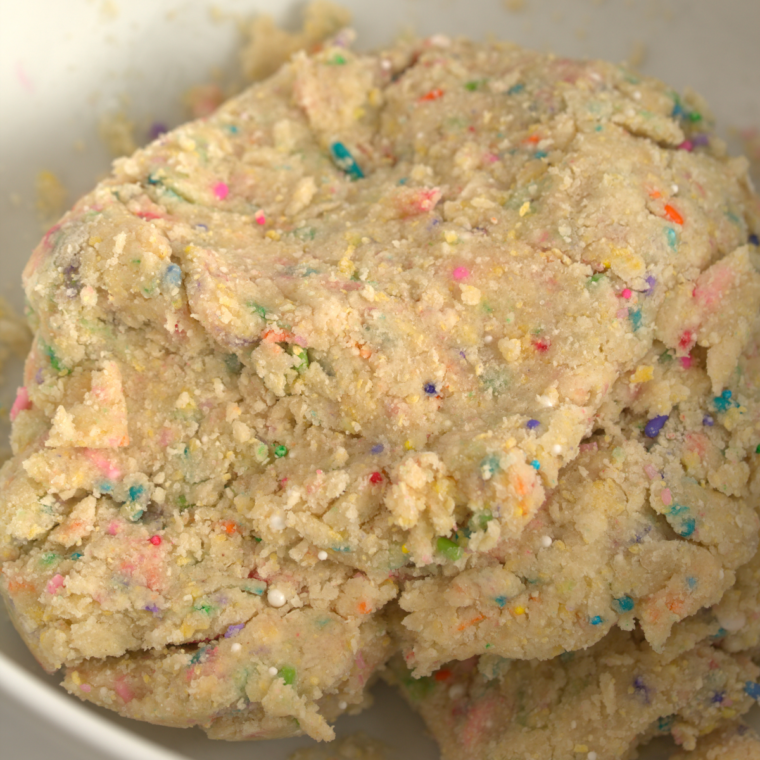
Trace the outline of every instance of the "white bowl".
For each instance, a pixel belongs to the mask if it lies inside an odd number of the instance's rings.
[[[101,115],[123,108],[143,131],[154,119],[173,126],[183,119],[181,94],[194,84],[209,81],[212,68],[234,71],[239,40],[232,15],[267,11],[281,21],[295,23],[301,3],[293,0],[218,0],[215,6],[227,20],[214,20],[207,0],[65,0],[27,0],[23,3],[3,3],[0,37],[0,259],[2,266],[0,292],[21,308],[23,299],[19,284],[21,268],[42,232],[34,208],[34,179],[40,170],[53,170],[70,190],[72,202],[108,171],[109,157],[96,132]],[[642,70],[678,87],[693,86],[709,100],[727,136],[730,128],[760,125],[760,4],[755,0],[533,0],[522,3],[493,0],[343,0],[353,12],[361,49],[388,43],[399,32],[411,29],[422,35],[442,32],[479,37],[489,34],[567,55],[624,60],[638,47],[644,51]],[[165,729],[129,721],[71,698],[37,666],[0,609],[0,756],[35,760],[55,754],[58,760],[77,757],[164,760],[173,758],[283,760],[297,747],[311,744],[308,739],[242,744],[211,742],[198,730]],[[419,722],[388,689],[379,688],[376,708],[360,716],[339,721],[339,735],[361,729],[391,744],[393,759],[433,760],[439,755]],[[16,379],[9,370],[0,400],[6,403]],[[655,749],[646,758],[659,756]]]

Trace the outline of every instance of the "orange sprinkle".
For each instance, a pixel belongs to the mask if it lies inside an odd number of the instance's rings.
[[[451,678],[452,674],[451,669],[443,668],[439,670],[434,674],[434,679],[437,681],[445,681]]]
[[[649,191],[649,197],[652,199],[658,199],[662,197],[662,193],[658,190],[654,189]]]
[[[219,524],[225,531],[228,535],[232,535],[238,531],[238,526],[235,522],[228,520],[222,520]]]
[[[262,340],[266,342],[273,342],[277,343],[284,342],[291,342],[293,338],[292,334],[286,331],[277,329],[267,329],[262,335]]]
[[[439,88],[435,88],[419,98],[419,102],[428,102],[436,100],[440,98],[444,95],[444,91]]]
[[[367,614],[371,611],[371,607],[368,605],[366,601],[363,601],[359,603],[358,608],[360,613],[363,614]]]
[[[684,220],[682,216],[675,208],[668,204],[666,204],[664,208],[665,216],[671,221],[677,224],[682,225],[684,224]]]
[[[541,141],[541,139],[540,135],[534,135],[536,134],[532,135],[531,135],[524,140],[525,143],[536,144]]]
[[[19,592],[36,592],[36,585],[25,580],[16,581],[14,580],[9,580],[7,585],[9,594],[15,594]]]
[[[484,615],[480,614],[470,620],[459,625],[457,630],[462,631],[467,628],[485,619]]]

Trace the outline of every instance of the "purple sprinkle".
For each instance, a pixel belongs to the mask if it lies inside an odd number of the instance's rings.
[[[649,689],[646,685],[642,677],[637,677],[634,681],[634,689],[643,697],[645,704],[650,704],[650,700]]]
[[[43,383],[44,381],[44,374],[42,368],[39,368],[36,373],[35,376],[35,381],[36,381],[38,385]]]
[[[373,454],[381,454],[384,450],[384,445],[382,444],[376,444],[376,445],[372,447],[371,452]]]
[[[704,133],[694,135],[691,139],[692,143],[696,146],[705,146],[709,144],[710,140],[709,135]]]
[[[712,427],[714,424],[714,420],[711,416],[707,415],[702,419],[702,424],[705,426]]]
[[[712,697],[710,701],[714,704],[722,704],[725,698],[726,693],[723,691],[716,691]]]
[[[436,395],[437,391],[436,387],[434,383],[426,383],[424,386],[424,390],[426,394],[431,395]]]
[[[459,353],[462,358],[466,358],[466,355],[465,351],[461,350],[460,349]]]
[[[144,610],[152,612],[154,614],[158,614],[160,610],[159,609],[156,605],[150,605],[145,607],[144,606]]]
[[[645,291],[645,295],[650,296],[654,291],[656,283],[656,278],[650,275],[646,279],[648,286],[647,290]]]
[[[536,428],[540,425],[539,421],[535,419],[531,419],[526,423],[526,427],[531,430],[535,429]]]
[[[230,638],[234,636],[245,627],[245,623],[241,623],[243,624],[230,625],[224,635],[225,638]]]
[[[168,131],[168,127],[164,123],[160,122],[154,122],[150,127],[148,132],[149,140],[155,140],[160,136]]]
[[[650,438],[656,438],[670,417],[667,415],[661,415],[653,418],[646,423],[644,431],[646,436]]]

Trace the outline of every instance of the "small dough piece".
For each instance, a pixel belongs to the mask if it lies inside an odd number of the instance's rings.
[[[737,721],[732,722],[721,728],[698,740],[696,750],[688,753],[678,753],[672,756],[669,760],[760,760],[760,738],[755,731],[743,723]]]

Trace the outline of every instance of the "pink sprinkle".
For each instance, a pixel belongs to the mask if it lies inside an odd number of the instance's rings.
[[[582,443],[579,447],[582,452],[594,451],[598,450],[598,446],[597,442],[593,442],[589,443]]]
[[[149,540],[149,541],[152,545],[157,546],[161,545],[162,541],[161,537],[157,535],[153,535]]]
[[[120,530],[120,526],[118,521],[114,520],[109,523],[107,530],[107,534],[114,536],[118,534]]]
[[[624,319],[628,317],[628,309],[626,308],[622,308],[624,309],[619,309],[616,313],[617,318],[622,319]]]
[[[469,270],[466,267],[460,266],[453,269],[452,275],[455,280],[460,281],[466,279],[470,274]]]
[[[690,140],[685,140],[677,147],[680,149],[685,150],[689,152],[693,151],[694,145]]]
[[[691,368],[692,364],[692,357],[690,356],[685,356],[680,358],[680,360],[682,368],[687,369]]]
[[[621,294],[622,298],[626,299],[626,300],[631,298],[632,294],[632,293],[631,289],[627,288],[625,288],[622,292]]]
[[[28,389],[23,385],[22,387],[18,388],[15,400],[10,411],[10,420],[14,421],[20,412],[26,410],[30,409],[32,405],[29,399]]]
[[[650,480],[654,479],[657,475],[657,469],[652,463],[644,465],[644,471],[647,476]]]
[[[666,506],[672,505],[672,496],[671,492],[669,488],[664,488],[661,493],[661,497],[662,503]]]
[[[114,682],[114,689],[118,695],[123,701],[127,703],[134,699],[134,694],[129,686],[125,681],[124,677],[119,677]]]
[[[92,687],[88,684],[81,684],[80,687],[81,691],[85,692],[86,693],[90,692]]]
[[[52,594],[56,594],[58,590],[64,585],[65,581],[64,577],[60,574],[56,574],[48,583],[46,589],[48,593]]]
[[[214,186],[213,190],[216,197],[221,200],[225,199],[229,193],[229,188],[227,184],[223,182],[219,182]]]
[[[111,480],[118,480],[121,476],[121,472],[117,465],[109,460],[96,450],[90,449],[86,449],[85,452],[87,457],[100,471],[104,475]]]
[[[262,210],[258,210],[255,215],[254,218],[257,224],[262,225],[266,224],[266,219],[265,214]]]

